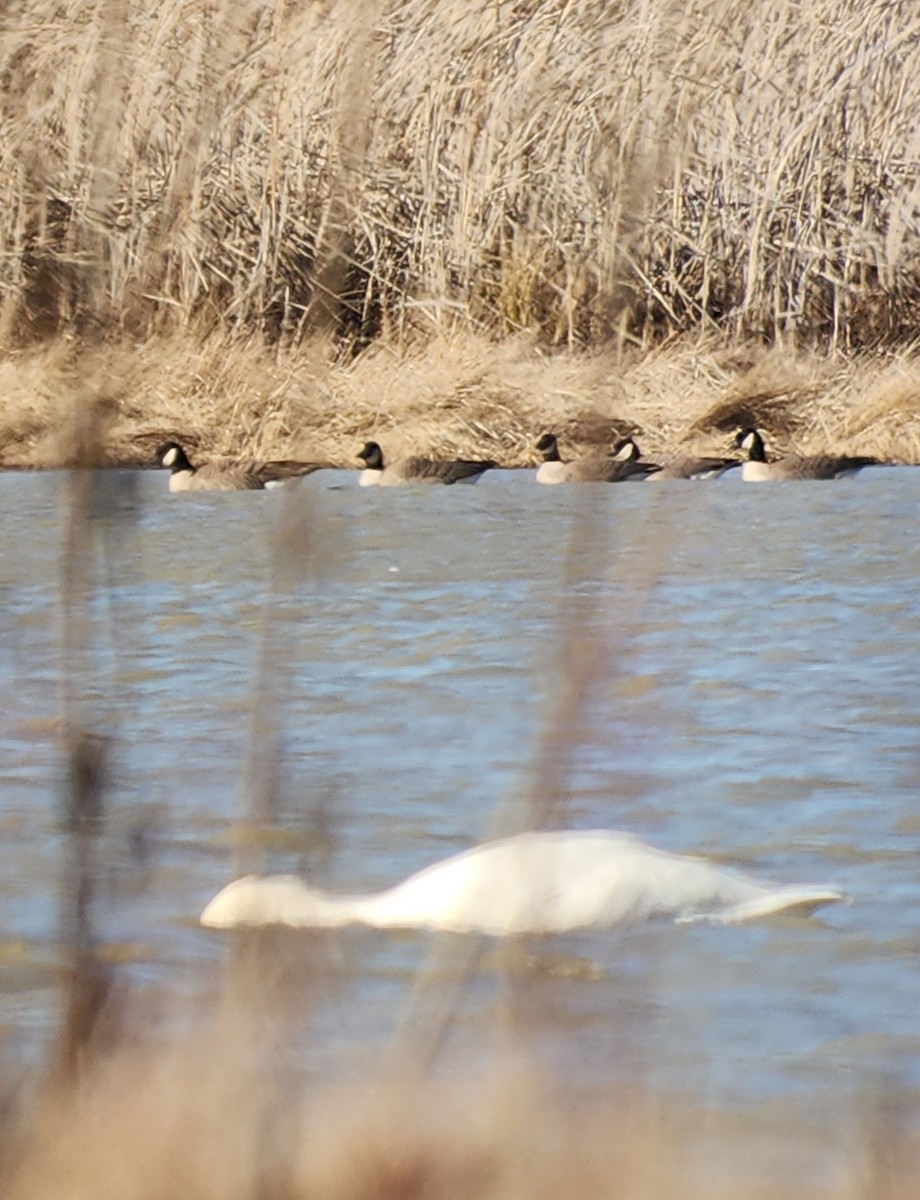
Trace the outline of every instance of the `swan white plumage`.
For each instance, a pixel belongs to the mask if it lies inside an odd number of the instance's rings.
[[[650,847],[628,834],[606,831],[538,831],[490,841],[430,865],[390,889],[370,895],[334,895],[312,888],[295,876],[246,876],[227,885],[203,910],[201,924],[214,928],[273,925],[321,929],[358,923],[379,928],[420,928],[498,936],[606,927],[656,916],[672,917],[682,922],[703,921],[729,924],[788,910],[806,914],[845,898],[838,890],[824,886],[767,887],[696,858],[676,855]]]

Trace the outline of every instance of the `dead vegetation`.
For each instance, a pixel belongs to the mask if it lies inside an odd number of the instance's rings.
[[[910,353],[865,354],[853,360],[708,339],[677,342],[642,353],[544,354],[524,335],[496,343],[474,333],[459,333],[398,348],[380,342],[345,363],[330,356],[328,338],[320,337],[283,354],[256,338],[245,341],[216,335],[201,344],[178,335],[135,346],[105,344],[76,351],[57,342],[12,355],[0,367],[5,402],[0,420],[0,466],[53,468],[75,461],[73,414],[92,404],[107,410],[96,461],[110,465],[152,465],[157,448],[166,440],[178,439],[196,462],[225,458],[298,459],[355,468],[357,451],[368,438],[379,440],[388,454],[430,453],[492,459],[510,467],[535,464],[535,440],[551,429],[571,452],[601,447],[631,433],[651,456],[677,451],[727,453],[739,425],[760,425],[776,448],[868,453],[896,462],[920,463],[920,357]]]
[[[313,1200],[487,1200],[554,1200],[564,1194],[592,1200],[776,1200],[905,1200],[914,1195],[916,1145],[904,1131],[895,1099],[866,1114],[828,1177],[816,1171],[804,1186],[771,1184],[769,1163],[782,1163],[782,1139],[798,1136],[793,1115],[771,1114],[761,1121],[690,1105],[672,1106],[639,1089],[589,1111],[559,1105],[545,1081],[526,1072],[452,1084],[367,1080],[359,1085],[327,1085],[309,1093],[288,1094],[264,1070],[258,1071],[227,1035],[113,1056],[85,1079],[81,1093],[60,1090],[37,1103],[29,1130],[7,1135],[3,1182],[8,1200],[40,1200],[64,1194],[74,1200]]]
[[[3,328],[19,341],[63,331],[89,336],[222,328],[290,344],[329,324],[351,345],[473,326],[498,335],[534,329],[544,343],[576,348],[619,338],[645,347],[687,330],[851,350],[913,338],[918,324],[918,109],[920,105],[920,18],[909,5],[818,0],[806,10],[788,0],[770,0],[754,12],[741,0],[656,0],[651,6],[583,0],[573,4],[380,0],[276,7],[254,0],[210,5],[112,0],[67,15],[51,0],[28,0],[1,21],[4,146],[0,160]]]
[[[908,4],[771,1],[754,12],[741,0],[656,0],[651,6],[580,0],[575,4],[373,0],[358,4],[168,3],[111,0],[67,14],[51,0],[29,0],[0,19],[0,88],[4,133],[0,159],[0,320],[3,464],[50,466],[71,460],[60,411],[94,387],[118,409],[102,455],[110,463],[143,462],[163,437],[178,436],[200,455],[304,456],[352,465],[354,442],[379,433],[403,449],[486,454],[510,465],[528,461],[532,440],[549,424],[577,444],[596,444],[621,431],[640,433],[654,450],[692,444],[703,451],[736,420],[758,420],[774,436],[837,449],[858,438],[861,450],[917,461],[914,339],[918,325],[920,19]],[[899,381],[880,390],[866,381],[877,370]]]

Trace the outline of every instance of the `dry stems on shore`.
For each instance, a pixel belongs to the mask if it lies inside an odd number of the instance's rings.
[[[397,349],[380,341],[355,359],[343,362],[330,355],[328,338],[315,338],[295,351],[266,347],[260,339],[213,338],[201,344],[177,335],[138,346],[106,345],[79,349],[60,342],[20,353],[1,363],[0,466],[54,467],[73,460],[72,415],[91,400],[107,405],[103,459],[114,465],[151,463],[158,445],[174,436],[202,461],[228,456],[314,459],[354,468],[357,448],[372,436],[390,453],[427,452],[491,458],[510,467],[534,463],[534,441],[550,427],[570,449],[608,444],[620,433],[633,432],[651,456],[675,450],[726,451],[737,423],[761,423],[775,448],[870,453],[895,461],[920,463],[920,358],[909,353],[864,355],[852,360],[711,340],[678,342],[637,355],[540,353],[529,338],[508,339],[497,344],[474,334],[456,334]]]
[[[773,1113],[765,1120],[664,1102],[637,1089],[591,1111],[562,1107],[538,1077],[503,1073],[461,1083],[402,1084],[395,1080],[324,1086],[293,1096],[258,1070],[229,1038],[204,1039],[115,1055],[84,1081],[82,1089],[45,1096],[32,1110],[29,1130],[7,1130],[0,1176],[6,1200],[174,1200],[557,1200],[565,1195],[590,1200],[842,1200],[905,1200],[914,1195],[916,1144],[900,1125],[898,1109],[889,1107],[887,1129],[869,1111],[856,1121],[833,1171],[814,1169],[800,1185],[770,1181],[795,1175],[787,1158],[795,1153],[797,1115]]]
[[[918,320],[920,17],[913,6],[878,0],[769,0],[752,8],[747,0],[540,1],[374,0],[276,5],[260,1],[109,0],[67,9],[50,0],[27,0],[0,19],[4,143],[0,158],[0,276],[5,330],[26,338],[60,329],[140,335],[197,324],[291,340],[333,318],[356,341],[477,325],[499,335],[530,328],[555,345],[598,345],[617,332],[646,346],[666,334],[698,330],[854,349],[915,336]]]

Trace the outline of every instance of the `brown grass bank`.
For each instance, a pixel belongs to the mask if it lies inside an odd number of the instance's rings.
[[[0,1180],[7,1200],[174,1200],[557,1200],[564,1196],[606,1200],[906,1200],[915,1195],[917,1148],[894,1094],[857,1116],[823,1167],[826,1148],[802,1135],[808,1114],[767,1110],[759,1117],[706,1110],[702,1104],[662,1100],[637,1088],[586,1111],[564,1106],[533,1074],[501,1072],[453,1083],[368,1079],[352,1085],[327,1085],[294,1094],[227,1036],[207,1037],[116,1055],[96,1067],[77,1089],[36,1095],[23,1111],[24,1124],[7,1115]]]
[[[270,347],[262,340],[215,335],[202,342],[178,334],[137,345],[121,343],[79,347],[62,339],[10,355],[0,365],[0,466],[56,467],[74,459],[74,417],[91,401],[104,401],[108,419],[99,427],[104,460],[112,464],[148,464],[163,441],[176,436],[200,460],[232,456],[318,460],[354,468],[356,450],[369,436],[378,439],[388,453],[427,452],[490,458],[512,467],[535,462],[534,442],[545,429],[555,429],[568,449],[609,443],[617,433],[633,432],[651,456],[682,447],[703,451],[727,450],[738,423],[756,423],[768,431],[772,447],[871,453],[892,461],[920,462],[920,356],[906,352],[827,356],[710,339],[681,340],[644,352],[546,353],[524,336],[495,342],[475,333],[457,333],[398,346],[380,340],[355,359],[336,356],[329,337],[316,337],[295,348]]]
[[[57,409],[90,396],[115,400],[109,459],[138,462],[169,429],[202,453],[306,454],[352,465],[355,439],[386,433],[396,447],[484,453],[510,464],[524,461],[535,431],[550,423],[579,442],[599,437],[596,418],[632,421],[653,450],[676,443],[711,445],[732,414],[699,424],[709,406],[767,401],[767,430],[798,445],[855,446],[917,460],[916,367],[909,345],[918,327],[920,17],[907,3],[770,0],[755,10],[742,0],[573,1],[364,0],[357,4],[106,0],[68,12],[50,0],[29,0],[0,17],[0,346],[5,347],[3,461],[47,466],[68,459]],[[899,444],[894,427],[898,397],[904,400]],[[785,360],[750,347],[778,347]]]

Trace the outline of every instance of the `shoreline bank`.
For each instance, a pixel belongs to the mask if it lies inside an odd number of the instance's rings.
[[[416,453],[492,459],[508,467],[535,465],[534,443],[547,429],[557,434],[569,454],[603,446],[631,434],[649,455],[726,452],[739,425],[757,425],[765,431],[770,447],[778,451],[863,453],[902,463],[920,463],[920,354],[913,351],[826,355],[687,337],[644,352],[548,353],[526,336],[498,342],[464,333],[398,347],[380,342],[356,358],[343,359],[328,338],[283,350],[257,341],[174,337],[82,347],[63,339],[7,355],[0,364],[0,381],[5,401],[0,430],[0,468],[55,468],[73,464],[88,413],[96,413],[98,462],[108,466],[152,466],[157,447],[168,439],[180,441],[197,461],[239,457],[317,461],[354,468],[361,443],[373,437],[391,455]]]

